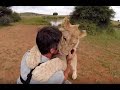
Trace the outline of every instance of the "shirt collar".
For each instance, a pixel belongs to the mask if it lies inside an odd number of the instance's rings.
[[[50,59],[43,55],[41,55],[41,62],[47,62],[49,59],[50,61]]]

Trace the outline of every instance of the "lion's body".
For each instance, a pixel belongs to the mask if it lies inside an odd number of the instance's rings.
[[[78,27],[80,26],[78,25],[72,25],[67,17],[66,17],[63,22],[60,28],[58,29],[61,30],[63,35],[59,46],[59,52],[60,50],[61,54],[68,55],[69,51],[70,53],[73,48],[75,51],[75,56],[74,56],[72,61],[71,64],[73,72],[72,77],[74,79],[78,78],[77,77],[77,55],[76,51],[79,44],[80,38],[81,38],[87,35],[86,32],[87,31],[81,32]]]

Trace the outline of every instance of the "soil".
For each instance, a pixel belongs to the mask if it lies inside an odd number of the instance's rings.
[[[30,49],[35,43],[35,39],[37,32],[38,28],[40,28],[44,26],[32,25],[12,25],[14,26],[9,26],[0,28],[0,83],[3,84],[15,84],[18,77],[19,77],[20,71],[20,65],[22,57],[26,51]],[[101,48],[95,47],[91,44],[87,42],[82,39],[77,50],[78,60],[77,71],[78,69],[78,76],[76,80],[72,80],[70,76],[69,80],[74,84],[96,84],[96,83],[100,84],[119,83],[120,81],[120,79],[117,74],[116,78],[110,71],[110,68],[103,66],[103,63],[98,60],[97,61],[98,57],[102,57],[109,58],[112,62],[110,55],[104,55],[104,50],[101,50]],[[113,63],[113,67],[114,67],[117,62],[115,63]],[[116,68],[112,68],[112,70],[114,69]],[[118,64],[120,65],[119,62]]]

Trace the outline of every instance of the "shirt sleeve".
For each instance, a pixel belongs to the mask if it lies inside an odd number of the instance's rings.
[[[58,71],[54,74],[52,76],[48,81],[48,84],[62,84],[64,81],[64,74],[62,70],[60,71]]]

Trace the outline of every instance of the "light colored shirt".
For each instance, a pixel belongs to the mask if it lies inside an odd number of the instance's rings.
[[[30,84],[62,84],[64,81],[64,74],[62,70],[60,71],[58,71],[50,77],[48,81],[44,82],[37,81],[31,78]],[[21,62],[20,73],[23,80],[26,80],[27,78],[28,72],[29,74],[31,69],[28,67],[27,68],[26,61],[27,57],[28,59],[29,51],[27,51],[24,55]],[[49,59],[46,57],[42,55],[41,59],[41,63],[47,62]],[[20,76],[17,80],[17,84],[22,84],[21,79],[20,81]]]

